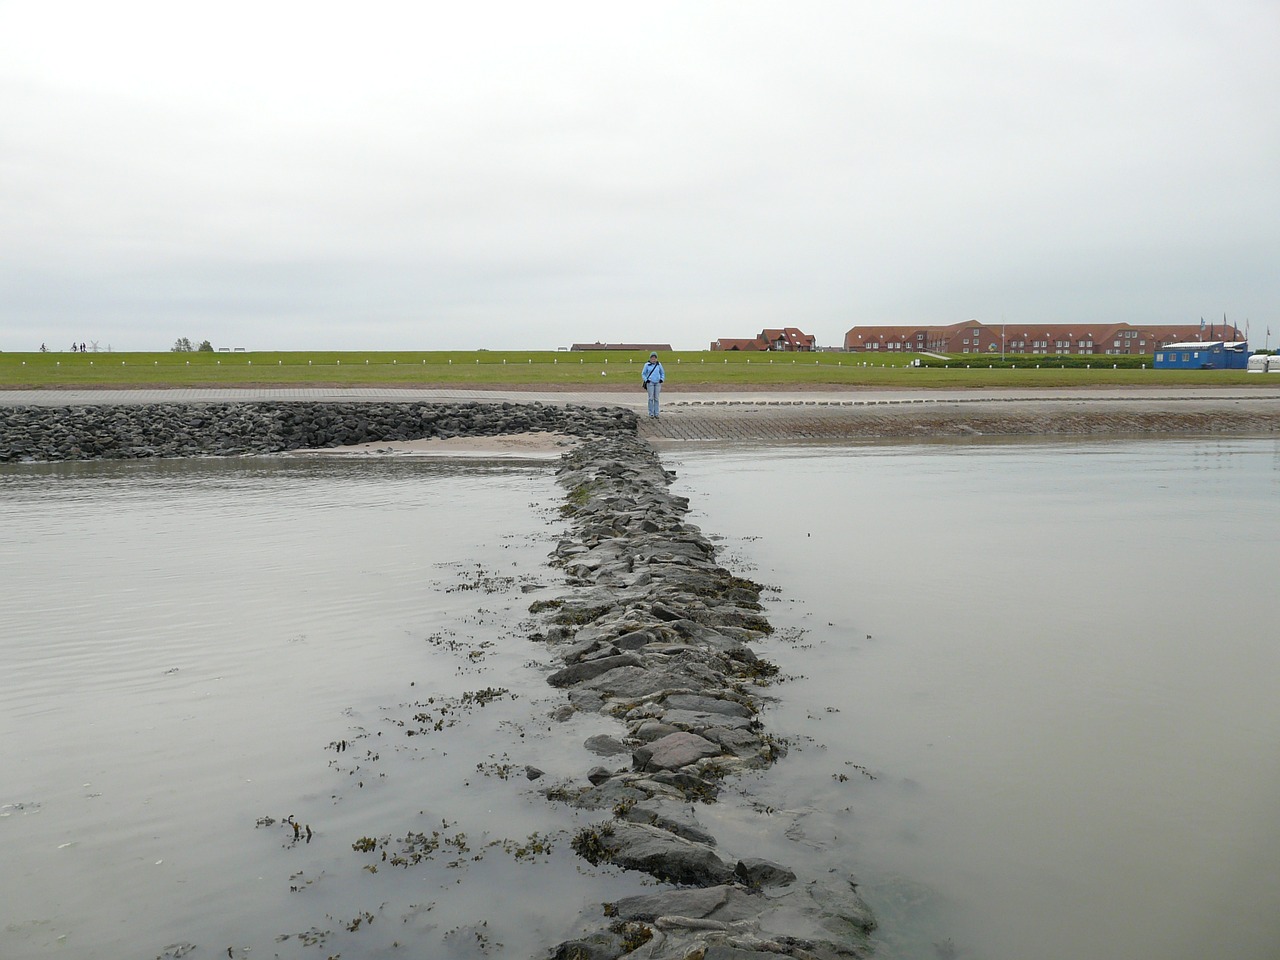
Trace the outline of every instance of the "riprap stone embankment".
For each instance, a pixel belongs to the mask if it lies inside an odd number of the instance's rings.
[[[685,521],[688,502],[667,489],[672,478],[648,444],[627,433],[586,442],[564,456],[559,480],[568,489],[566,512],[573,530],[555,549],[553,563],[562,567],[575,590],[566,597],[533,605],[547,620],[541,638],[553,646],[563,664],[549,679],[568,693],[563,718],[578,710],[606,713],[620,721],[619,736],[596,736],[584,746],[603,761],[585,771],[581,782],[547,788],[549,798],[607,812],[607,817],[576,835],[573,848],[587,860],[642,872],[670,886],[602,906],[584,935],[561,944],[552,954],[558,960],[612,960],[624,956],[654,960],[859,957],[865,955],[874,921],[850,877],[805,877],[804,869],[721,848],[696,816],[697,804],[714,800],[725,777],[773,763],[783,750],[761,723],[762,683],[776,671],[749,646],[772,629],[762,611],[759,585],[736,576],[717,562],[715,548],[696,526]]]
[[[553,563],[563,568],[573,592],[535,605],[547,620],[538,638],[554,647],[562,664],[548,679],[567,694],[560,714],[591,710],[618,718],[620,735],[591,738],[585,748],[598,759],[578,783],[550,787],[547,796],[606,814],[574,839],[574,849],[588,860],[640,872],[664,885],[609,904],[581,921],[582,934],[553,948],[556,960],[773,960],[780,956],[825,960],[865,956],[874,921],[850,877],[806,877],[803,869],[723,848],[697,818],[697,804],[714,800],[725,777],[774,763],[783,749],[760,722],[763,684],[774,671],[749,645],[771,630],[759,603],[761,587],[722,568],[712,543],[684,519],[689,503],[668,490],[671,478],[650,446],[638,437],[636,414],[621,408],[502,403],[254,401],[0,408],[0,463],[261,454],[368,443],[548,431],[585,439],[561,464],[572,533],[556,548]]]
[[[266,454],[368,443],[461,437],[474,437],[543,431],[585,437],[635,429],[635,413],[618,408],[504,403],[251,401],[247,402],[178,403],[0,407],[0,462],[31,462]]]

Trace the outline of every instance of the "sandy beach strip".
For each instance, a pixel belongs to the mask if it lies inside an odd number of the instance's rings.
[[[383,441],[337,447],[295,450],[290,456],[384,456],[525,461],[554,461],[581,442],[579,438],[564,434],[545,432],[529,432],[503,435],[422,439],[409,441]]]
[[[754,389],[710,390],[681,385],[664,394],[660,421],[643,416],[644,397],[636,391],[568,390],[559,387],[542,391],[496,390],[267,388],[250,390],[168,389],[93,391],[0,391],[0,407],[232,402],[505,403],[630,409],[639,415],[639,434],[657,446],[678,446],[687,441],[757,444],[993,437],[1148,436],[1236,435],[1269,436],[1280,434],[1280,377],[1248,385],[1210,388],[1138,387],[1061,389]],[[307,452],[311,454],[383,455],[553,461],[577,442],[571,436],[536,433],[402,442],[387,441]]]
[[[1051,399],[977,394],[962,399],[951,397],[859,401],[779,399],[756,401],[741,397],[728,401],[665,405],[660,420],[640,419],[640,434],[659,447],[694,441],[753,443],[790,443],[881,440],[909,441],[936,438],[1113,436],[1280,435],[1280,395],[1214,397],[1201,395],[1103,397],[1064,393]]]

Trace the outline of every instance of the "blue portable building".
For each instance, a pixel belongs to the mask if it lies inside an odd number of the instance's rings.
[[[1154,357],[1154,367],[1158,369],[1247,369],[1249,352],[1247,341],[1193,341],[1189,342],[1168,344],[1156,351]]]

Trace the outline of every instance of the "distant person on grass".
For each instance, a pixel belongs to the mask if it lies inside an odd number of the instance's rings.
[[[652,352],[642,371],[642,383],[648,395],[648,417],[655,419],[659,419],[659,398],[662,384],[665,378],[664,370],[658,359],[656,352]]]

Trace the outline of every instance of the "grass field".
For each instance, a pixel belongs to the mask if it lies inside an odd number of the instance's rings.
[[[638,382],[645,355],[609,352],[587,353],[510,351],[406,352],[297,352],[85,353],[0,353],[0,388],[226,386],[322,384],[404,386],[448,385],[503,386],[630,386]],[[792,354],[673,352],[662,357],[670,388],[681,384],[728,388],[758,386],[809,388],[876,387],[906,388],[1128,386],[1255,386],[1274,389],[1277,379],[1235,371],[1182,371],[1150,369],[1150,358],[1123,358],[1147,363],[1146,367],[1112,369],[1112,358],[1098,356],[1091,368],[1061,367],[1053,357],[1008,357],[1001,368],[999,359],[975,356],[951,360],[949,366],[911,367],[912,354],[890,357],[842,353]]]

